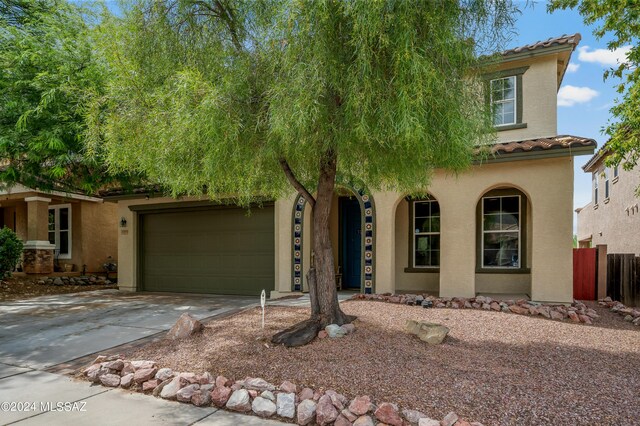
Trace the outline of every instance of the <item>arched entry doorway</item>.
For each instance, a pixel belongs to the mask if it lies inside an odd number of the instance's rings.
[[[344,288],[356,289],[364,293],[373,293],[375,289],[375,258],[374,254],[375,232],[375,207],[373,199],[363,184],[359,184],[343,179],[338,179],[336,184],[339,189],[336,194],[337,198],[337,215],[332,217],[332,232],[337,243],[334,247],[334,255],[337,254],[336,264],[341,268],[335,272],[341,274]],[[302,291],[304,287],[304,270],[303,245],[312,243],[304,240],[304,217],[306,205],[306,200],[300,195],[295,198],[292,215],[292,291]]]

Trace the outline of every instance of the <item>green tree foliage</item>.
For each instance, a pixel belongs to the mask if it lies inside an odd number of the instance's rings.
[[[491,124],[476,82],[477,53],[488,46],[495,48],[495,41],[513,11],[506,2],[342,1],[258,1],[246,2],[181,0],[177,1],[139,1],[123,11],[124,19],[112,17],[103,24],[102,46],[112,71],[106,95],[94,106],[93,149],[106,148],[107,163],[115,170],[141,171],[176,194],[200,195],[204,188],[213,199],[233,193],[246,201],[259,194],[277,197],[290,190],[278,160],[284,157],[302,184],[314,188],[318,181],[319,162],[329,148],[336,152],[338,172],[359,178],[373,188],[391,186],[410,191],[427,187],[430,170],[438,166],[457,171],[468,166],[473,146],[491,134]]]
[[[610,139],[607,145],[613,153],[608,160],[609,165],[623,163],[626,170],[630,170],[640,161],[640,3],[636,0],[552,0],[547,7],[549,11],[568,8],[577,9],[584,19],[585,25],[597,25],[593,33],[599,38],[609,34],[613,37],[606,47],[612,50],[630,45],[631,49],[627,57],[627,61],[616,68],[608,70],[604,73],[604,78],[615,77],[619,79],[617,90],[621,97],[611,109],[611,118],[605,130]]]
[[[23,246],[22,242],[12,230],[4,226],[0,231],[0,280],[8,274],[12,272],[19,261],[22,254]]]
[[[457,172],[469,166],[475,145],[492,139],[491,113],[485,104],[479,74],[480,54],[495,52],[514,11],[510,1],[336,0],[266,0],[244,1],[214,0],[139,0],[123,10],[123,18],[110,17],[103,20],[101,45],[111,73],[104,97],[96,97],[90,115],[91,148],[103,154],[114,172],[139,172],[177,195],[202,195],[246,204],[258,197],[277,198],[297,190],[313,208],[313,222],[315,271],[309,280],[313,324],[342,323],[352,320],[340,312],[337,300],[328,218],[337,175],[364,182],[372,189],[394,189],[410,193],[424,191],[435,167]],[[312,327],[302,327],[295,331],[304,340],[315,335]]]
[[[10,185],[16,183],[45,190],[52,189],[92,192],[109,179],[100,158],[85,155],[83,138],[86,127],[84,117],[86,99],[102,92],[105,74],[103,63],[98,59],[91,37],[91,13],[73,4],[56,0],[2,0],[0,6],[0,182]]]

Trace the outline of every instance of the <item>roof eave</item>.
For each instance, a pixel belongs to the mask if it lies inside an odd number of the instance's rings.
[[[478,160],[474,161],[474,164],[484,164],[539,159],[543,159],[563,157],[593,154],[596,147],[592,145],[590,146],[567,147],[539,150],[523,151],[508,153],[498,153],[490,156],[483,160]]]

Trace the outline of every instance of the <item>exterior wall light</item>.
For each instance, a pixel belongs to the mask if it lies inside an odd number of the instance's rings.
[[[120,226],[121,228],[125,228],[127,225],[127,221],[125,217],[121,217],[120,222]]]

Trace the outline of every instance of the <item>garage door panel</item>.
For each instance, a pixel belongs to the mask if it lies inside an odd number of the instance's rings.
[[[247,294],[258,295],[262,289],[269,291],[274,289],[275,263],[274,217],[273,206],[253,210],[249,216],[245,210],[228,208],[164,213],[149,213],[142,217],[141,278],[143,290],[231,294]]]

